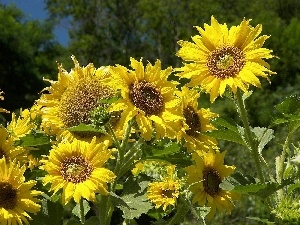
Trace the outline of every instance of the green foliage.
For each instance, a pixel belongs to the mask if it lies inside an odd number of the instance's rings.
[[[225,118],[217,118],[212,121],[212,124],[218,128],[217,130],[213,130],[205,133],[205,135],[206,135],[219,139],[223,140],[230,141],[246,146],[247,145],[244,140],[243,138],[242,127],[239,127],[233,120]]]
[[[152,206],[145,194],[148,183],[147,181],[142,182],[138,182],[131,177],[130,177],[125,181],[123,189],[123,194],[119,197],[126,203],[125,207],[124,204],[117,205],[123,212],[123,218],[126,219],[130,219],[137,218],[141,216],[141,214],[145,213],[146,214],[152,207]]]
[[[62,225],[63,223],[63,211],[64,213],[63,207],[59,201],[55,202],[54,202],[47,198],[43,198],[41,204],[41,211],[36,215],[32,217],[34,219],[29,223],[32,225],[54,225],[52,224],[58,225]]]
[[[16,146],[21,146],[25,147],[36,146],[48,145],[50,141],[50,137],[45,134],[46,133],[40,132],[32,132],[19,139],[21,140],[17,140],[15,143]]]

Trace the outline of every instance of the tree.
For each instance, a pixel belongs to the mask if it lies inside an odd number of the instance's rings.
[[[42,22],[37,20],[33,21],[27,21],[26,18],[19,9],[12,5],[8,6],[0,5],[0,20],[2,21],[0,25],[0,69],[1,73],[0,80],[0,89],[5,92],[5,100],[1,102],[1,105],[8,110],[12,111],[19,108],[25,108],[31,106],[41,90],[45,87],[45,82],[43,81],[43,77],[50,78],[57,74],[57,66],[56,62],[62,54],[64,49],[61,45],[54,41],[54,35],[51,33],[54,25],[52,22]]]

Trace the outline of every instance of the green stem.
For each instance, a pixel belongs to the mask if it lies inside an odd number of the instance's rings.
[[[110,192],[114,192],[115,190],[116,185],[120,176],[120,171],[121,167],[124,162],[124,151],[130,134],[131,128],[131,124],[129,125],[128,126],[124,135],[124,137],[121,145],[115,134],[114,130],[113,130],[111,125],[108,123],[106,126],[115,144],[118,151],[117,160],[116,165],[114,171],[116,178],[113,183],[110,187]],[[100,207],[99,205],[100,217],[99,215],[101,225],[109,225],[114,208],[114,207],[110,199],[110,196],[101,196]]]
[[[257,147],[254,141],[250,127],[246,109],[245,106],[242,96],[241,90],[237,90],[237,95],[236,93],[237,99],[237,105],[239,114],[244,126],[245,130],[245,137],[249,145],[251,154],[255,162],[259,178],[261,182],[264,182],[265,181],[259,157],[258,146]]]
[[[279,161],[280,162],[276,163],[277,167],[277,181],[280,185],[281,181],[282,183],[284,171],[285,165],[284,165],[286,158],[286,156],[289,150],[289,146],[288,148],[291,139],[293,135],[293,133],[289,133],[287,136],[287,137],[283,146],[282,152],[280,158],[279,156]],[[283,194],[284,196],[283,191],[282,189],[278,191],[278,195],[280,201],[281,198],[282,200]]]
[[[83,202],[83,198],[81,198],[79,203],[80,205],[80,220],[83,225],[85,222],[84,207]]]
[[[182,200],[178,199],[179,205],[178,204],[176,213],[168,223],[167,225],[172,225],[179,224],[179,221],[182,220],[182,219],[185,215],[188,209],[184,200]]]
[[[112,204],[108,195],[101,195],[101,199],[98,207],[100,215],[99,214],[100,225],[110,225],[110,222],[112,214],[113,208],[112,209]]]

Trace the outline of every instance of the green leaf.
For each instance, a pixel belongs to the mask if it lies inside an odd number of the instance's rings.
[[[53,202],[44,198],[41,202],[41,209],[37,214],[32,216],[33,221],[30,221],[30,225],[54,225],[52,224],[58,225],[62,225],[63,223],[63,212],[64,210],[60,202]]]
[[[102,99],[99,100],[98,103],[111,104],[115,102],[121,97],[121,93],[119,91],[114,97]]]
[[[243,185],[235,186],[233,190],[235,192],[242,193],[240,194],[254,193],[258,192],[258,191],[263,189],[268,185],[266,184],[250,184],[248,185]]]
[[[118,207],[123,211],[123,218],[128,219],[138,218],[139,217],[144,213],[146,214],[152,207],[152,205],[148,200],[146,196],[146,194],[130,194],[122,196],[122,198],[129,207],[130,208],[121,206]]]
[[[146,189],[148,186],[148,181],[143,181],[139,183],[138,183],[136,179],[132,177],[130,177],[125,181],[124,186],[124,188],[122,196],[120,198],[125,202],[126,206],[122,205],[116,206],[119,208],[123,211],[123,218],[127,219],[131,219],[140,217],[141,214],[145,213],[145,214],[152,208],[152,204],[149,202],[147,197],[146,196]]]
[[[226,128],[237,133],[238,133],[238,131],[237,126],[238,126],[235,121],[230,118],[225,118],[219,117],[214,119],[210,122],[216,127],[219,127]]]
[[[81,213],[80,204],[75,204],[77,205],[73,208],[72,213],[80,219],[81,219]],[[83,200],[83,212],[84,216],[87,214],[90,209],[89,203],[84,199]]]
[[[231,179],[230,182],[235,185],[239,185],[240,183],[240,185],[255,184],[256,182],[255,178],[249,175],[244,175],[238,172],[233,174],[227,179]]]
[[[262,219],[257,217],[245,217],[248,219],[257,221],[265,223],[269,225],[274,224],[275,224],[275,222],[271,222],[266,219]]]
[[[247,146],[243,138],[243,132],[241,132],[241,130],[242,128],[237,125],[232,119],[228,118],[223,118],[219,117],[211,121],[211,123],[219,130],[214,130],[205,132],[204,134],[208,136],[223,140],[230,141],[246,146]]]
[[[294,95],[287,98],[281,103],[275,106],[276,110],[280,113],[285,114],[294,114],[299,115],[300,111],[300,98],[298,96]]]
[[[96,133],[107,134],[107,133],[104,127],[101,127],[101,129],[97,129],[91,125],[86,124],[82,123],[78,125],[67,129],[68,130],[74,132],[91,132]]]
[[[240,135],[241,134],[234,132],[236,131],[228,130],[224,130],[218,129],[220,130],[214,130],[203,133],[208,136],[223,140],[230,141],[240,144],[244,146],[247,146],[243,139]]]
[[[255,139],[258,144],[258,150],[260,154],[266,144],[272,139],[276,136],[273,135],[274,131],[274,130],[263,127],[256,127],[252,129],[252,131],[255,135]]]
[[[169,142],[169,143],[164,146],[165,147],[159,148],[153,148],[152,150],[153,156],[158,156],[174,154],[180,151],[180,149],[179,145],[175,142]]]
[[[110,198],[113,204],[118,207],[119,206],[130,208],[123,199],[119,196],[112,192],[110,192]]]
[[[281,184],[273,182],[259,183],[244,185],[237,185],[231,190],[242,194],[246,194],[250,193],[260,197],[263,198],[265,198],[276,192],[278,190],[294,182],[293,181],[292,179],[286,179],[288,180],[283,180]]]
[[[100,224],[100,223],[99,219],[95,216],[93,216],[89,218],[85,221],[84,225],[93,225]]]
[[[274,107],[277,109],[277,113],[272,120],[272,126],[284,123],[288,123],[289,131],[290,133],[294,133],[300,126],[300,98],[297,96],[290,96],[281,103]]]
[[[300,188],[300,182],[298,183],[296,183],[289,186],[287,191],[289,195],[290,194],[297,188]]]
[[[26,147],[33,146],[37,146],[46,145],[50,143],[50,137],[45,134],[46,133],[40,132],[31,132],[31,133],[26,135],[15,142],[15,145],[20,146]]]

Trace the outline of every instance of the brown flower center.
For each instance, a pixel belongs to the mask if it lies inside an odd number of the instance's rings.
[[[13,188],[11,184],[6,182],[0,182],[0,208],[3,208],[7,210],[12,209],[14,209],[17,204],[17,190]]]
[[[211,74],[219,79],[225,79],[231,77],[235,77],[241,70],[245,64],[245,55],[243,51],[236,47],[230,46],[225,46],[211,52],[207,60],[207,66]]]
[[[220,176],[218,172],[213,168],[208,167],[204,169],[203,174],[203,181],[204,191],[208,194],[213,197],[219,194],[220,190],[221,190],[219,186],[222,181]]]
[[[60,172],[64,180],[74,183],[79,183],[84,181],[88,179],[90,176],[93,170],[93,166],[88,162],[81,156],[73,156],[65,159],[61,164]]]
[[[99,106],[99,100],[109,98],[114,96],[114,91],[110,87],[103,85],[100,81],[90,78],[80,80],[77,84],[73,86],[68,88],[63,94],[61,100],[59,108],[59,116],[62,120],[65,126],[68,128],[79,125],[81,123],[90,124],[90,112],[98,106]]]
[[[166,190],[162,190],[162,194],[161,195],[165,198],[173,198],[173,193],[176,191],[168,189]]]
[[[146,115],[157,115],[161,113],[163,111],[164,107],[164,101],[163,97],[160,92],[153,84],[146,81],[139,81],[141,82],[136,81],[135,83],[131,84],[129,94],[130,99],[135,106],[140,109],[144,111]]]
[[[199,133],[201,130],[201,124],[200,119],[197,113],[193,107],[189,106],[188,106],[183,110],[183,114],[186,120],[186,123],[189,127],[189,129],[185,131],[187,135],[195,137],[197,137]]]

